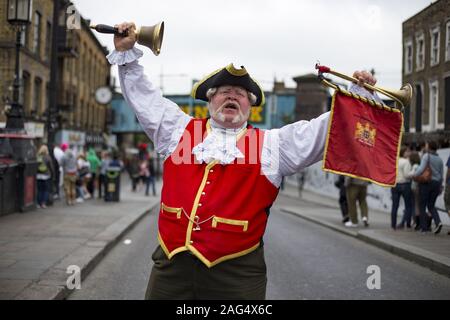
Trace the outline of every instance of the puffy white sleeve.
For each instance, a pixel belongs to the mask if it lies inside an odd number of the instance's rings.
[[[321,160],[322,160],[330,116],[330,112],[326,112],[317,118],[310,121],[299,121],[285,126],[280,129],[267,130],[265,134],[261,162],[262,160],[262,171],[275,186],[279,187],[282,177],[291,175]]]
[[[181,137],[187,125],[191,121],[192,117],[183,112],[175,103],[163,97],[159,89],[153,85],[145,75],[143,67],[138,63],[138,59],[142,56],[142,51],[136,48],[121,52],[115,50],[107,57],[110,63],[119,65],[119,77],[122,93],[128,105],[133,109],[140,124],[147,135],[153,141],[156,151],[166,157],[172,153],[176,148]]]

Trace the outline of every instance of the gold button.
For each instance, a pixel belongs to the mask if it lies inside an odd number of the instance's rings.
[[[203,205],[200,203],[197,205],[200,207]]]
[[[190,241],[191,246],[194,242],[192,241]]]
[[[214,171],[215,170],[210,170],[210,173],[213,173]]]
[[[208,186],[210,183],[210,181],[207,181]]]
[[[205,195],[207,194],[204,192],[202,192],[203,197]]]

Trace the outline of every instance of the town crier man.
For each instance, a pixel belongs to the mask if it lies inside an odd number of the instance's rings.
[[[147,78],[138,62],[143,52],[134,47],[136,40],[134,23],[118,24],[119,32],[130,31],[127,37],[114,36],[115,49],[108,57],[111,64],[118,64],[122,92],[128,104],[134,111],[142,127],[154,144],[155,150],[164,157],[163,185],[158,224],[158,235],[159,245],[152,256],[154,263],[146,295],[146,299],[265,299],[267,280],[263,238],[271,206],[276,199],[283,176],[291,175],[322,159],[329,117],[328,112],[310,121],[300,121],[286,126],[280,129],[260,130],[248,124],[251,108],[265,104],[263,89],[249,74],[244,67],[237,68],[231,64],[210,74],[194,86],[192,94],[194,98],[208,102],[210,119],[196,119],[186,114],[174,103],[164,98],[159,90]],[[367,72],[354,73],[361,80],[374,85],[375,79]],[[360,91],[365,90],[355,86]]]

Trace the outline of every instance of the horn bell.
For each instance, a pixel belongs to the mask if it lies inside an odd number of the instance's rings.
[[[413,93],[413,89],[411,85],[409,83],[405,85],[399,90],[398,95],[399,100],[401,100],[404,106],[407,107],[410,105],[412,99]]]
[[[137,33],[137,41],[138,43],[151,49],[154,55],[158,56],[161,50],[164,32],[164,23],[163,21],[153,26],[142,26]]]
[[[413,90],[412,86],[408,83],[403,86],[400,90],[393,91],[386,89],[377,87],[378,91],[388,96],[389,97],[393,98],[396,103],[401,105],[401,107],[405,108],[409,106],[411,102],[413,94]]]

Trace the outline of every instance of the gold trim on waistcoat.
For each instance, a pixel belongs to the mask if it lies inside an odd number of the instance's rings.
[[[213,167],[219,163],[219,161],[213,161],[205,167],[203,178],[196,195],[191,212],[188,226],[186,236],[185,246],[177,248],[170,253],[158,231],[158,239],[160,244],[168,259],[170,259],[175,255],[181,252],[189,250],[208,267],[210,268],[218,264],[218,263],[245,255],[257,249],[261,245],[259,243],[252,247],[247,249],[230,255],[224,256],[212,262],[207,259],[195,248],[195,244],[191,245],[191,239],[196,213],[197,212],[202,194],[207,182],[210,171]],[[237,141],[247,134],[248,129],[244,128],[238,133],[236,142]],[[214,217],[213,219],[218,219],[213,227],[217,227],[217,222],[221,222],[230,221],[237,222],[237,220],[226,219]],[[207,134],[210,134],[211,130],[210,122],[208,119],[206,126]],[[177,213],[178,218],[178,208],[168,208],[172,209],[167,211]],[[243,226],[244,231],[247,231],[248,225],[248,220],[246,224],[239,223]],[[229,224],[235,224],[234,222]],[[181,215],[181,210],[179,214]]]
[[[243,232],[245,232],[248,230],[248,226],[249,222],[248,221],[240,220],[226,219],[215,216],[213,217],[212,226],[213,228],[217,228],[218,223],[220,223],[238,226],[242,226],[243,228]]]
[[[182,208],[178,208],[170,207],[167,206],[163,203],[161,203],[161,206],[162,210],[171,213],[176,213],[177,215],[177,219],[179,219],[181,218],[181,214],[183,209]]]
[[[191,213],[188,226],[185,244],[188,248],[190,244],[192,231],[195,219],[196,213],[197,212],[200,201],[201,196],[206,184],[210,171],[215,165],[219,163],[219,161],[213,161],[205,167],[205,170],[203,178],[200,186],[197,192],[197,194],[195,198],[193,207]]]
[[[186,251],[191,251],[193,255],[194,255],[203,263],[209,268],[211,268],[218,264],[228,260],[234,259],[243,256],[252,252],[260,246],[260,242],[254,246],[250,248],[230,255],[224,256],[212,262],[206,258],[194,247],[190,245],[188,246],[180,247],[176,249],[170,253],[167,248],[158,232],[158,239],[161,247],[169,260],[178,253]]]

